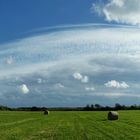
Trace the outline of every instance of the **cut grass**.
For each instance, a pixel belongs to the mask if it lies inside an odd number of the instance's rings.
[[[8,112],[0,112],[0,140],[140,140],[140,111],[119,111],[119,120],[115,121],[108,121],[107,118],[107,112],[79,112],[73,111],[65,112],[63,111],[51,112],[49,116],[43,115],[43,112],[10,112],[6,111]]]

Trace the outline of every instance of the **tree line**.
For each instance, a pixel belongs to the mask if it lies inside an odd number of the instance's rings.
[[[51,107],[53,108],[45,107],[39,107],[35,106],[31,107],[24,107],[12,108],[5,106],[3,106],[1,104],[0,109],[2,111],[43,111],[47,110],[54,111],[104,111],[119,110],[140,110],[140,105],[129,105],[131,106],[122,105],[118,103],[117,103],[113,106],[103,106],[99,104],[88,104],[84,107]]]
[[[90,104],[86,105],[87,106],[82,109],[85,111],[104,111],[119,110],[140,110],[140,105],[135,105],[137,104],[128,106],[125,105],[122,105],[118,103],[116,103],[115,106],[103,106],[99,104],[92,105],[94,104],[88,105]]]

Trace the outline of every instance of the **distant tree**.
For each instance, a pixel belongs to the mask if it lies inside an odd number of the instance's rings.
[[[118,103],[116,103],[115,106],[115,110],[121,110],[122,108],[122,106]]]
[[[95,104],[95,108],[99,109],[100,107],[101,109],[101,105],[99,104]]]
[[[88,103],[84,109],[86,111],[90,111],[91,109],[89,104]]]
[[[32,108],[31,106],[31,111],[39,111],[38,107],[34,106]]]
[[[13,110],[11,108],[6,106],[0,105],[0,110],[4,111],[9,110]]]
[[[95,109],[94,108],[94,105],[92,103],[91,105],[91,110]]]
[[[122,110],[126,110],[128,108],[124,105],[122,105]]]

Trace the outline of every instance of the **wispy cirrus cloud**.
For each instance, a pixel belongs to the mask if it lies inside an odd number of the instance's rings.
[[[9,57],[5,59],[5,63],[11,65],[14,61],[12,57],[13,56],[9,56]]]
[[[107,102],[103,98],[109,98],[107,103],[112,103],[113,101],[110,95],[117,97],[122,101],[126,100],[119,97],[128,97],[128,103],[131,96],[136,99],[139,97],[140,87],[135,85],[140,85],[139,75],[140,77],[140,31],[139,29],[121,26],[91,25],[83,26],[73,27],[63,30],[55,31],[25,38],[17,41],[6,44],[1,44],[0,59],[0,101],[3,102],[3,98],[6,103],[10,100],[11,104],[21,105],[19,101],[26,105],[33,105],[36,103],[47,103],[59,106],[63,105],[61,101],[66,99],[66,97],[70,98],[75,97],[76,103],[89,103],[89,101],[97,101],[96,96],[100,102],[105,103]],[[5,63],[6,58],[12,58],[13,62],[9,64]],[[117,93],[122,93],[122,89],[124,94],[113,94],[112,90]],[[75,104],[72,99],[69,104]],[[17,91],[20,84],[22,87]],[[114,82],[110,79],[117,79]],[[134,91],[138,94],[137,95],[133,93]]]
[[[85,90],[88,91],[95,91],[95,89],[92,85],[92,87],[85,87]]]
[[[0,76],[11,75],[15,73],[19,73],[22,74],[31,73],[37,70],[51,67],[56,66],[57,63],[62,63],[66,61],[72,60],[73,58],[78,59],[74,62],[80,61],[84,61],[88,55],[90,56],[97,57],[100,55],[102,57],[108,54],[106,53],[121,55],[126,55],[131,57],[135,57],[139,55],[139,48],[138,50],[139,42],[139,30],[135,29],[125,29],[117,27],[113,27],[113,28],[108,26],[104,28],[96,25],[99,28],[95,30],[95,27],[90,25],[89,27],[78,28],[77,30],[73,29],[61,31],[30,37],[7,44],[2,45],[1,48],[5,47],[8,49],[3,49],[0,53],[0,64],[1,71],[0,69],[1,74]],[[9,55],[15,62],[11,64],[10,69],[5,66],[5,58],[9,58]],[[113,38],[110,40],[110,36]],[[15,47],[9,47],[13,45]],[[131,54],[137,54],[132,56]],[[129,32],[129,37],[127,36]],[[64,45],[67,44],[67,47]],[[105,35],[108,34],[108,36]]]

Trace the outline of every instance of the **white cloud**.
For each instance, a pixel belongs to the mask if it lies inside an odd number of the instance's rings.
[[[9,95],[12,93],[15,93],[15,86],[19,85],[19,83],[26,83],[26,85],[32,84],[32,96],[38,96],[39,92],[41,101],[45,101],[44,96],[53,94],[51,93],[57,94],[57,89],[63,86],[59,84],[55,86],[58,88],[56,89],[53,83],[58,81],[61,83],[65,83],[67,91],[67,93],[60,89],[67,97],[71,94],[75,94],[81,95],[88,90],[87,94],[92,94],[96,96],[95,92],[89,92],[95,89],[90,87],[87,82],[90,80],[90,84],[95,83],[100,92],[106,92],[108,96],[112,94],[107,91],[113,92],[113,89],[109,89],[101,86],[99,83],[102,83],[106,78],[111,79],[113,74],[113,79],[117,79],[119,81],[123,78],[125,82],[120,82],[118,87],[126,88],[129,86],[125,83],[130,83],[132,88],[128,88],[127,92],[133,93],[133,91],[139,93],[140,87],[134,87],[133,83],[139,84],[140,62],[140,30],[135,28],[127,28],[124,26],[115,26],[87,25],[77,28],[76,27],[65,31],[61,30],[47,34],[39,34],[39,36],[35,36],[16,41],[5,45],[1,44],[0,48],[4,48],[0,52],[0,90],[8,89],[4,94]],[[5,65],[5,59],[12,55],[14,59],[15,64],[9,67],[10,66]],[[38,85],[44,81],[41,80],[46,80],[47,89],[45,85]],[[114,92],[112,96],[122,96],[122,94],[114,94]],[[35,100],[31,98],[28,100],[37,102],[39,99],[35,101]],[[26,93],[29,89],[24,92],[21,92],[25,90],[20,90],[21,93]],[[116,91],[121,92],[121,88]],[[17,95],[22,98],[22,94]],[[14,81],[15,77],[20,77],[15,80]],[[87,84],[78,84],[84,82]],[[36,87],[39,91],[35,91]],[[72,73],[77,72],[77,75]],[[77,79],[74,81],[74,77]],[[23,103],[25,100],[23,97]],[[42,79],[37,79],[40,77]],[[76,81],[78,81],[76,85]]]
[[[123,82],[119,82],[115,80],[110,80],[112,81],[109,81],[103,85],[107,86],[105,87],[114,88],[124,88],[125,89],[129,87],[129,85],[127,83]]]
[[[95,96],[103,96],[101,97],[105,96],[103,97],[114,98],[127,97],[131,97],[129,98],[133,97],[140,98],[140,94],[130,93],[132,94],[128,93],[120,93],[122,92],[118,93],[111,93],[106,92],[102,93],[96,93],[92,94],[94,93],[90,94],[89,92],[90,95]]]
[[[43,78],[38,78],[37,81],[38,84],[45,83],[45,80],[41,79]]]
[[[103,15],[103,11],[102,10],[104,7],[104,3],[100,1],[97,2],[99,3],[93,3],[91,8],[91,12],[93,13],[97,13],[100,17],[101,16]]]
[[[84,75],[80,74],[82,73],[76,72],[73,74],[73,77],[77,80],[79,80],[83,83],[88,83],[89,79],[88,76]]]
[[[7,62],[5,63],[11,65],[13,63],[13,59],[11,55],[10,57],[6,58],[5,62]]]
[[[64,62],[66,64],[66,61],[70,68],[71,67],[75,67],[79,68],[78,71],[82,71],[84,74],[83,70],[89,71],[98,69],[97,65],[92,69],[88,68],[89,64],[86,58],[90,54],[91,59],[108,54],[109,57],[112,54],[116,55],[117,54],[122,55],[127,53],[128,56],[133,53],[139,57],[135,59],[139,59],[140,43],[140,31],[133,28],[131,29],[125,28],[111,28],[107,26],[109,28],[104,28],[99,25],[92,26],[90,25],[86,25],[76,30],[72,29],[69,31],[63,31],[55,32],[52,34],[45,34],[37,36],[26,38],[18,41],[3,45],[0,45],[1,48],[4,48],[6,46],[7,49],[2,49],[0,53],[0,57],[8,58],[10,54],[14,53],[14,60],[16,63],[11,69],[7,68],[0,58],[0,78],[5,76],[18,75],[25,75],[37,72],[44,71],[48,71],[48,69],[55,69],[53,70],[59,69],[60,64]],[[65,67],[66,65],[62,64],[61,67]],[[67,45],[69,47],[66,47],[66,43]],[[81,76],[78,77],[81,78]],[[111,40],[110,38],[111,35]]]
[[[93,87],[85,87],[85,90],[88,91],[95,91],[95,88]]]
[[[110,0],[105,4],[104,4],[100,2],[95,4],[95,3],[93,4],[91,9],[92,9],[93,12],[97,12],[100,15],[104,16],[106,20],[110,22],[110,21],[114,21],[118,23],[123,23],[135,25],[140,24],[140,1],[138,0]]]
[[[60,83],[56,83],[54,86],[54,88],[59,89],[63,89],[64,87],[65,86]]]
[[[88,83],[89,79],[88,76],[83,76],[83,78],[81,80],[82,83]]]
[[[19,86],[19,89],[21,93],[25,94],[29,93],[30,90],[29,89],[26,84],[21,84],[23,85]]]
[[[78,80],[82,80],[83,76],[78,72],[75,72],[73,75],[74,78]]]
[[[40,85],[42,83],[42,79],[40,78],[38,78],[37,81]]]

